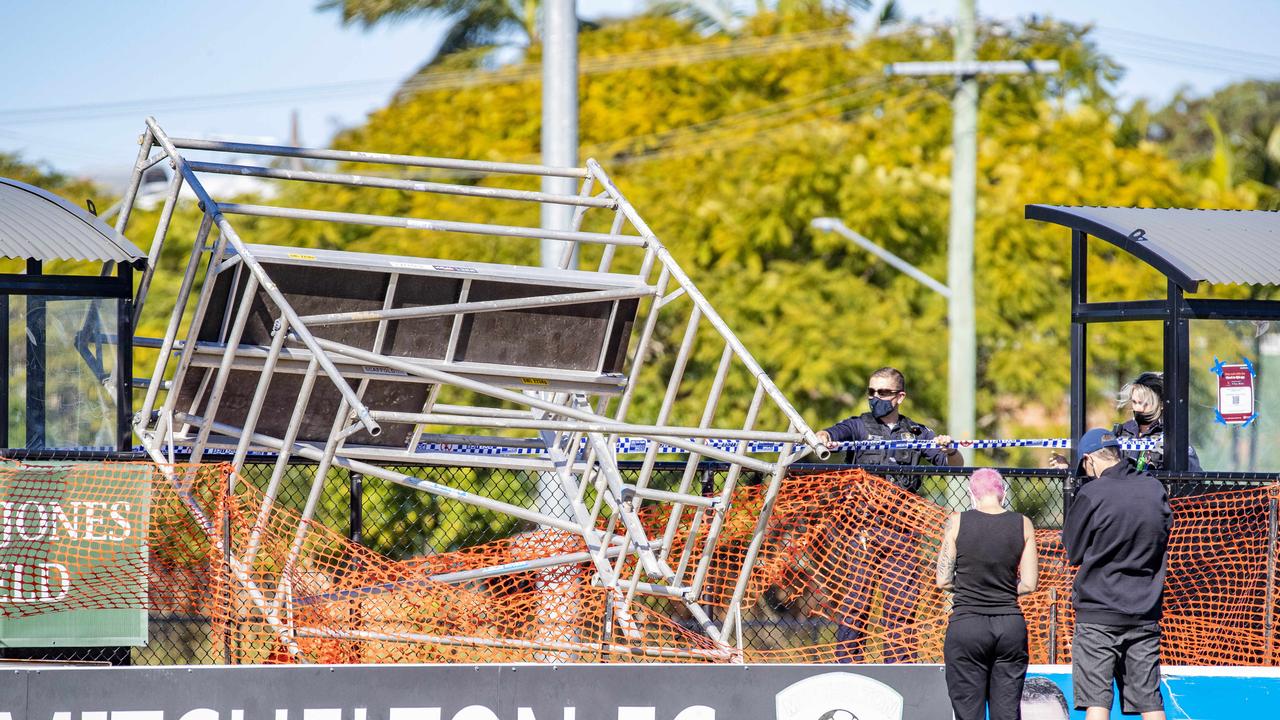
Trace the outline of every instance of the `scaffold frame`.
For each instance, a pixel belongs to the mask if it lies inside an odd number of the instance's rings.
[[[137,293],[133,319],[140,315],[165,244],[173,240],[172,222],[183,188],[194,194],[202,214],[163,338],[136,340],[159,353],[133,424],[146,452],[156,463],[170,463],[176,446],[188,447],[191,460],[199,463],[214,447],[233,451],[230,462],[238,473],[251,450],[275,453],[277,461],[244,553],[230,559],[232,573],[296,660],[307,660],[296,639],[311,631],[291,625],[289,575],[301,552],[330,468],[346,469],[581,536],[587,551],[540,558],[539,568],[589,563],[596,583],[612,590],[619,624],[636,595],[667,596],[681,603],[709,637],[732,654],[737,617],[773,505],[788,466],[811,452],[826,458],[826,447],[678,264],[597,161],[573,168],[174,138],[149,117],[116,228],[124,234],[135,207],[143,172],[164,161],[173,173]],[[481,201],[553,203],[575,207],[571,230],[225,202],[212,197],[201,178],[213,174],[458,196]],[[511,238],[552,239],[567,243],[558,268],[503,266],[249,244],[230,221],[239,215]],[[471,361],[456,356],[467,318],[584,306],[608,309],[597,359],[587,368]],[[475,458],[477,464],[553,475],[571,509],[563,516],[415,478],[388,466],[449,463],[455,456],[417,450],[425,442],[541,446],[543,453]],[[743,470],[767,477],[753,535],[719,623],[702,601],[708,572]],[[300,264],[336,272],[385,272],[388,286],[373,309],[309,313],[298,310],[278,282],[282,267]],[[252,576],[261,536],[291,457],[314,462],[314,475],[277,587],[260,587]],[[271,162],[290,158],[346,166],[373,166],[487,177],[554,176],[581,180],[580,193],[569,195],[372,174],[280,168]],[[671,415],[699,338],[724,344],[697,425],[677,425]],[[431,319],[449,324],[448,342],[441,358],[390,351],[392,324]],[[447,301],[399,305],[398,284],[412,276],[423,282],[463,270],[470,276]],[[754,391],[743,421],[727,428],[716,416],[732,373],[744,373]],[[648,488],[661,443],[689,453],[679,487],[673,491]],[[667,369],[654,360],[658,318],[672,316],[685,306],[684,333]],[[627,483],[618,469],[615,442],[620,436],[649,440],[639,476]],[[658,374],[663,395],[655,416],[642,422],[630,417],[641,375]],[[731,466],[722,490],[710,498],[692,489],[698,464],[706,458]],[[639,515],[648,502],[671,506],[662,537],[648,537]],[[287,378],[294,401],[282,428],[265,429],[282,409],[267,398]],[[483,281],[524,287],[512,297],[471,299],[467,289]],[[583,243],[604,246],[595,270],[569,268]],[[363,325],[375,328],[366,347],[337,339],[333,329]],[[229,164],[185,157],[197,153],[233,153],[262,159],[261,164]],[[336,391],[322,430],[302,425],[317,414],[308,404]],[[529,567],[458,572],[432,580],[457,583]],[[591,210],[612,214],[608,233],[583,231],[584,218]],[[619,252],[641,252],[637,272],[613,272]],[[782,429],[756,427],[766,402],[787,422]],[[490,399],[487,405],[440,402],[441,390]],[[547,343],[548,354],[573,358],[586,333],[573,345]],[[780,443],[781,451],[754,453],[747,444],[760,440]],[[621,348],[615,373],[604,360],[610,341]],[[376,406],[378,397],[404,404],[410,387],[414,408]],[[265,307],[269,315],[269,340],[255,328]],[[377,444],[387,427],[404,443]],[[249,403],[230,416],[231,396]],[[209,533],[215,525],[190,505]],[[672,555],[678,534],[685,538],[680,555]]]

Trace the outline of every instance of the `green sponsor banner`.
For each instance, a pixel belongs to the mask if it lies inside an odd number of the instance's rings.
[[[0,467],[0,647],[67,647],[144,645],[147,639],[147,564],[152,468],[141,464],[109,463],[59,463]]]

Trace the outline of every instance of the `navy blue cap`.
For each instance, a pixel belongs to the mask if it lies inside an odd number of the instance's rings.
[[[1103,428],[1092,428],[1082,435],[1076,447],[1077,455],[1080,460],[1077,466],[1077,470],[1081,470],[1084,456],[1104,448],[1119,448],[1120,444],[1114,432]]]

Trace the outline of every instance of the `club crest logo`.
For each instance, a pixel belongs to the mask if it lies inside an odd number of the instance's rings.
[[[831,672],[807,678],[791,685],[776,695],[777,720],[902,720],[903,700],[902,695],[886,684],[864,676],[846,672]]]

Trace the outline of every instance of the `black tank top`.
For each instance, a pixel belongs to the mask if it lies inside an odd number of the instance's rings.
[[[1018,568],[1024,545],[1023,527],[1024,516],[1010,511],[994,515],[975,510],[962,512],[956,543],[956,558],[953,607],[953,614],[1004,615],[1021,613],[1017,600]]]

